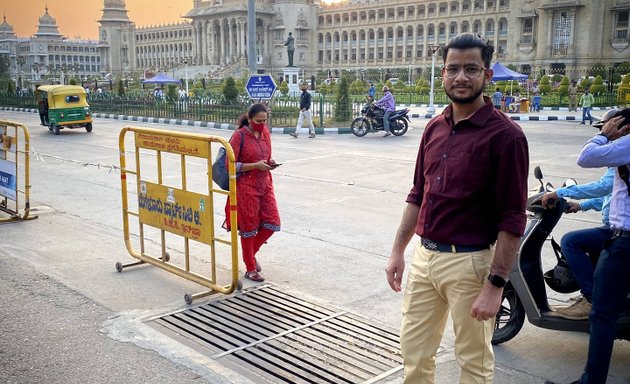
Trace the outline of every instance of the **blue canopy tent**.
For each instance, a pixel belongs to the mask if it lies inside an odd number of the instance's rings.
[[[178,79],[172,78],[164,74],[161,73],[151,78],[143,80],[142,83],[145,84],[151,83],[163,85],[164,84],[180,84],[180,80]]]
[[[515,80],[519,81],[528,79],[528,75],[522,74],[518,72],[512,70],[504,66],[499,62],[495,62],[491,68],[494,71],[492,81]],[[511,87],[510,92],[512,94],[512,82],[510,82]],[[529,92],[529,86],[528,88],[528,94]]]

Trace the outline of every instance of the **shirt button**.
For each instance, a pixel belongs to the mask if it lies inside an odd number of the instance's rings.
[[[427,228],[429,227],[429,224],[425,224],[424,227]]]
[[[442,158],[445,158],[443,159],[447,158],[447,154],[445,152],[442,156]]]
[[[436,180],[439,181],[441,180],[441,176],[437,176]]]
[[[455,135],[456,133],[453,129],[451,132],[451,135]]]

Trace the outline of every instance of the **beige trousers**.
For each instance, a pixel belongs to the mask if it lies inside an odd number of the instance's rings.
[[[494,357],[491,342],[494,326],[494,318],[486,321],[479,321],[471,317],[469,312],[488,275],[494,254],[494,248],[477,252],[463,253],[451,253],[430,251],[418,244],[415,248],[412,263],[404,293],[403,308],[403,319],[401,331],[401,343],[405,374],[404,384],[434,384],[436,354],[442,338],[449,311],[452,317],[455,336],[455,353],[457,361],[461,368],[460,383],[465,384],[481,383],[488,384],[493,383]]]

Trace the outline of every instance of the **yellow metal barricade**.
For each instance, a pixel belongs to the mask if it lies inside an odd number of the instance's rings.
[[[195,294],[186,293],[185,300],[189,305],[195,299],[209,295],[213,292],[231,293],[242,284],[238,279],[238,245],[237,226],[232,224],[229,240],[219,238],[214,234],[217,227],[214,222],[214,193],[228,195],[230,199],[230,223],[237,223],[236,170],[234,153],[229,142],[222,137],[136,127],[125,127],[120,132],[119,141],[122,193],[123,225],[125,243],[130,255],[141,261],[124,265],[118,262],[115,267],[120,273],[125,267],[147,263],[209,288],[211,290]],[[212,175],[212,142],[222,145],[227,151],[230,191],[224,191],[213,186]],[[231,282],[227,285],[217,285],[216,262],[216,249],[218,244],[229,245],[231,256]],[[209,245],[211,270],[207,273],[193,271],[190,255],[191,247],[190,239],[201,245]],[[204,171],[203,192],[199,193],[191,190],[187,178],[189,158],[202,159]],[[183,265],[173,264],[166,245],[166,233],[183,239]],[[156,239],[145,238],[145,226],[159,230],[161,251],[159,256],[149,254],[145,243]],[[128,132],[134,134],[135,166],[128,168],[125,147],[125,137]],[[133,249],[129,222],[130,216],[136,217],[139,225],[138,232],[140,251]],[[165,168],[162,164],[166,161],[171,162],[179,159],[180,167],[173,178],[164,176]],[[137,211],[133,211],[129,208],[128,191],[130,186],[137,191]],[[145,169],[144,159],[147,157],[155,159],[155,174],[151,175],[146,171],[141,172],[141,164]],[[178,187],[174,183],[175,176],[181,176]],[[135,176],[135,184],[128,180],[128,176]]]
[[[0,120],[0,211],[7,213],[10,217],[0,217],[0,223],[6,223],[12,221],[33,219],[38,217],[30,215],[30,135],[28,129],[25,125],[6,120]]]

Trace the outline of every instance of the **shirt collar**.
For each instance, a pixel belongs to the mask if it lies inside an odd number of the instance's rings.
[[[460,122],[467,121],[476,126],[481,127],[485,125],[490,117],[492,112],[494,109],[494,105],[489,97],[483,96],[485,105],[476,111],[466,119],[460,120]],[[444,117],[448,121],[450,125],[453,125],[453,119],[452,102],[443,112]]]

